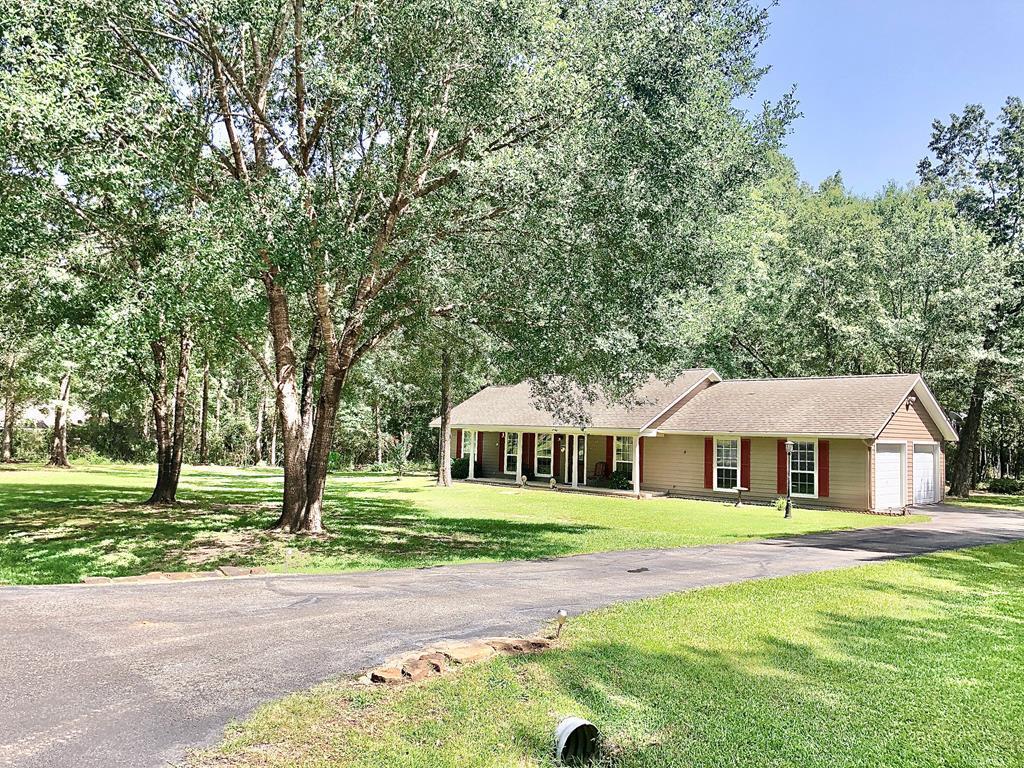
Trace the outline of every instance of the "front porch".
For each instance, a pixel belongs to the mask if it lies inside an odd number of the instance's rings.
[[[455,481],[479,485],[486,485],[506,487],[519,487],[531,490],[585,494],[626,498],[631,499],[649,499],[657,497],[669,497],[666,492],[641,491],[637,493],[630,489],[619,489],[594,485],[578,485],[574,487],[570,484],[557,482],[553,485],[548,482],[544,482],[537,480],[529,480],[524,484],[520,485],[511,477],[501,477],[485,478],[475,477],[462,479]]]
[[[506,484],[525,484],[530,487],[602,492],[612,495],[640,497],[643,478],[643,434],[625,432],[549,431],[522,429],[467,429],[453,429],[453,454],[456,459],[467,459],[468,467],[464,479],[474,481],[490,481]]]

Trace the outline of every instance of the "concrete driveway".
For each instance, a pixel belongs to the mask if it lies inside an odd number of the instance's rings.
[[[561,607],[575,614],[619,602],[712,585],[847,567],[888,558],[1024,539],[1024,513],[930,507],[931,523],[687,549],[615,552],[547,560],[316,576],[285,576],[174,583],[0,588],[0,764],[31,768],[153,767],[179,764],[187,748],[215,743],[228,721],[245,716],[258,705],[338,675],[358,672],[393,654],[441,639],[534,632]]]

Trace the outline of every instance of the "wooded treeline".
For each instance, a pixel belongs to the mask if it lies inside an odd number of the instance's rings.
[[[858,199],[835,177],[814,190],[802,185],[778,147],[796,112],[787,93],[756,114],[734,106],[754,92],[762,73],[754,57],[768,29],[768,12],[745,0],[674,0],[655,9],[632,0],[595,4],[528,0],[414,0],[400,4],[286,1],[279,4],[60,0],[4,4],[0,48],[0,145],[4,191],[0,207],[0,406],[10,418],[28,405],[55,401],[86,412],[86,423],[68,428],[72,459],[86,453],[159,463],[153,502],[173,502],[182,461],[280,464],[285,476],[281,529],[321,531],[323,486],[330,465],[433,458],[439,451],[427,424],[440,408],[443,358],[455,401],[487,382],[538,377],[537,398],[571,412],[551,376],[570,376],[588,393],[622,394],[640,379],[691,365],[713,365],[726,377],[922,371],[969,437],[950,475],[960,493],[992,474],[1020,474],[1024,440],[1020,402],[1022,141],[1020,100],[989,119],[975,106],[935,127],[917,185]],[[63,465],[68,443],[59,424],[45,440],[50,462]],[[6,428],[3,457],[13,452]]]

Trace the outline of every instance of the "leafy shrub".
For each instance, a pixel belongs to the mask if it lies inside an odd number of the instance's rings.
[[[609,475],[608,483],[608,487],[612,489],[624,490],[628,490],[632,488],[632,479],[631,474],[623,470],[616,470]]]
[[[468,478],[469,470],[469,461],[468,456],[451,460],[451,475],[453,479],[464,479]]]
[[[778,497],[774,504],[775,508],[779,511],[784,511],[786,506],[786,497]]]
[[[409,431],[404,430],[399,437],[389,446],[388,455],[391,463],[400,478],[410,469],[410,456],[413,445],[412,442],[412,436]]]
[[[338,451],[333,450],[329,452],[328,461],[328,470],[332,472],[336,472],[342,469],[343,465],[342,454]]]
[[[1012,478],[996,478],[989,481],[988,486],[988,490],[993,493],[1016,495],[1024,494],[1024,480]]]
[[[393,465],[385,461],[380,462],[375,462],[369,465],[366,469],[366,471],[374,473],[390,474],[395,472]]]

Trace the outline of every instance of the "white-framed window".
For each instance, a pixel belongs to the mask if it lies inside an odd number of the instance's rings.
[[[627,476],[632,477],[633,471],[634,441],[635,438],[631,436],[615,436],[613,470],[625,472]]]
[[[810,497],[817,497],[817,441],[798,441],[794,440],[793,450],[790,458],[791,490],[793,496]]]
[[[553,469],[553,434],[537,433],[536,438],[535,463],[535,474],[539,477],[551,477]]]
[[[517,470],[518,456],[519,436],[519,432],[507,432],[505,444],[504,469],[504,474],[516,474]]]
[[[714,490],[724,490],[733,489],[739,486],[740,474],[740,440],[736,438],[715,438],[715,463]]]
[[[475,433],[470,430],[463,430],[462,434],[461,457],[469,458],[472,456],[474,448]]]

